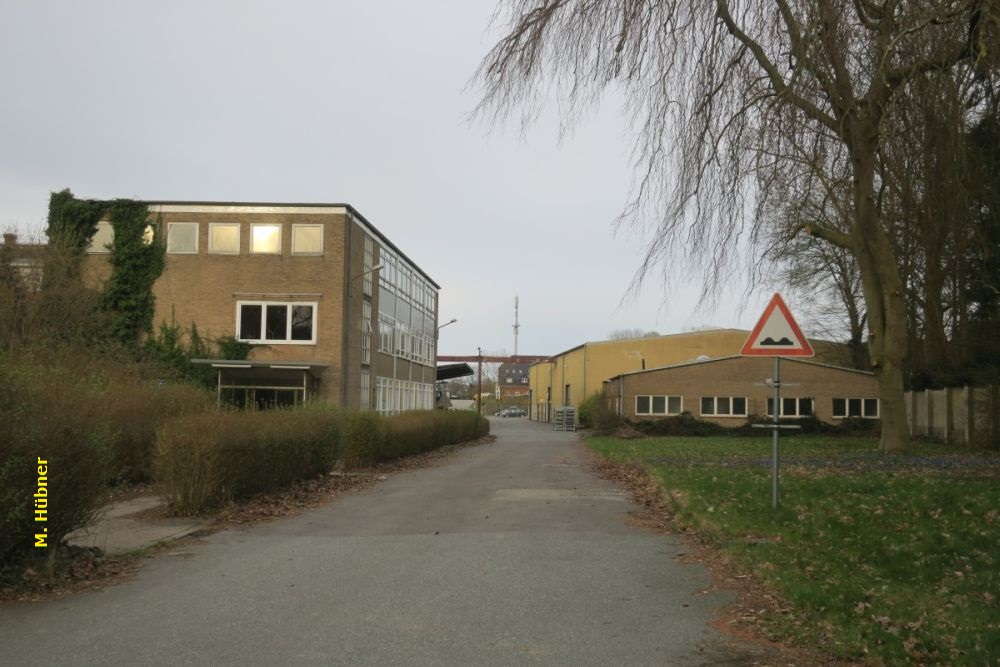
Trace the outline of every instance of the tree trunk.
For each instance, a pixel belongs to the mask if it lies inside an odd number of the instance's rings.
[[[859,265],[868,313],[870,361],[878,381],[880,402],[881,436],[880,448],[885,453],[897,453],[907,450],[909,443],[909,433],[905,402],[904,371],[908,348],[906,306],[904,285],[896,260],[891,241],[882,226],[879,211],[875,203],[874,186],[875,147],[862,144],[852,151],[854,199],[856,218],[855,232],[852,236]],[[866,136],[862,131],[853,136]]]

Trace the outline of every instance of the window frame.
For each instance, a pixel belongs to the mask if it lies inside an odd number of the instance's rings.
[[[279,345],[315,345],[317,340],[318,320],[318,301],[278,301],[238,300],[236,304],[236,340],[256,344]],[[267,306],[287,306],[288,312],[286,319],[286,339],[274,339],[266,338],[267,323],[266,318]],[[310,340],[292,339],[292,324],[293,320],[291,316],[292,308],[297,306],[310,306],[312,310],[311,335]],[[243,306],[257,306],[262,309],[261,318],[261,338],[254,339],[241,337]]]
[[[700,396],[699,409],[700,416],[714,417],[719,418],[744,418],[748,416],[749,401],[746,396]],[[728,403],[728,412],[722,413],[719,412],[719,399],[725,399]],[[739,413],[735,412],[735,404],[737,400],[743,400],[743,412]],[[712,400],[713,412],[705,412],[705,400]]]
[[[833,419],[880,419],[880,401],[878,397],[863,397],[853,396],[851,397],[832,397],[831,402],[831,414]],[[866,406],[869,401],[875,401],[875,415],[866,414]],[[851,415],[851,401],[857,401],[859,408],[859,415]],[[844,414],[837,414],[836,401],[844,401]]]
[[[320,256],[324,255],[325,235],[324,225],[315,223],[292,223],[291,250],[292,256]],[[302,251],[296,250],[296,232],[304,228],[319,228],[319,251]],[[367,293],[370,294],[370,286]]]
[[[684,410],[684,403],[683,396],[677,395],[643,395],[635,395],[635,402],[634,414],[638,416],[676,416],[682,414]],[[644,398],[648,400],[649,412],[639,412],[639,398]],[[655,399],[663,399],[663,412],[658,412],[654,410]],[[675,412],[671,412],[670,407],[671,399],[677,399],[680,408]]]
[[[208,254],[233,255],[239,255],[241,247],[242,227],[241,223],[227,222],[210,222],[208,232]],[[236,227],[236,245],[235,250],[221,250],[215,247],[213,240],[213,230],[218,227]]]
[[[200,247],[200,226],[198,222],[183,221],[167,222],[167,234],[166,253],[180,255],[198,255]],[[195,231],[194,236],[194,250],[171,250],[171,240],[172,236],[171,232],[175,227],[180,228],[188,228],[193,227]]]
[[[783,396],[779,399],[781,403],[779,418],[787,418],[791,419],[811,417],[815,415],[815,408],[816,402],[814,397],[785,397]],[[789,414],[784,411],[785,402],[789,400],[795,400],[796,412],[793,414]],[[765,415],[769,417],[773,417],[773,397],[768,397],[766,402]],[[803,401],[809,401],[809,412],[805,413],[802,411]]]
[[[250,223],[250,237],[249,252],[253,255],[282,255],[283,239],[283,225],[280,223]],[[271,227],[277,228],[277,251],[271,251],[256,250],[254,242],[254,230],[258,228],[264,228]]]
[[[107,246],[114,244],[114,229],[112,223],[108,221],[98,221],[96,224],[96,230],[90,241],[84,254],[109,254],[111,251]],[[108,230],[110,234],[109,240],[100,244],[100,246],[96,246],[97,239],[101,236],[103,230]]]

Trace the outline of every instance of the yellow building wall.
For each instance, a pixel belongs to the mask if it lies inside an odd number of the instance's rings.
[[[590,342],[554,356],[551,361],[532,365],[529,380],[535,407],[531,417],[541,421],[550,421],[551,416],[538,406],[545,403],[547,389],[551,388],[551,410],[565,405],[576,406],[589,396],[601,390],[603,381],[624,372],[661,367],[695,360],[700,356],[716,358],[738,354],[750,333],[746,330],[732,329],[720,329],[645,338],[594,342]],[[565,400],[566,385],[570,385],[569,401]]]
[[[549,399],[549,391],[551,387],[552,370],[554,366],[551,362],[538,362],[529,366],[529,389],[531,396],[531,404],[529,410],[529,418],[538,421],[549,421],[550,408]]]
[[[703,356],[713,359],[739,354],[751,331],[736,329],[717,329],[653,337],[609,341],[589,342],[554,356],[550,361],[531,366],[530,383],[534,406],[544,404],[547,391],[551,386],[551,410],[566,405],[576,406],[589,396],[601,390],[603,381],[626,372],[674,365],[694,361]],[[847,367],[849,357],[846,346],[825,341],[810,341],[816,352],[814,361]],[[539,408],[530,416],[541,421],[550,421],[549,415]],[[565,386],[570,384],[570,401],[565,401]]]

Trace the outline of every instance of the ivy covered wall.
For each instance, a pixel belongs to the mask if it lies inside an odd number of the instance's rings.
[[[44,280],[47,287],[80,280],[82,258],[97,230],[97,223],[106,217],[114,231],[109,258],[112,270],[100,296],[100,308],[105,316],[106,335],[109,341],[127,345],[136,345],[142,336],[152,333],[155,308],[153,285],[165,267],[165,246],[160,233],[160,220],[152,216],[146,204],[128,199],[102,200],[84,200],[75,198],[69,189],[51,194],[47,229],[50,251],[45,268]]]

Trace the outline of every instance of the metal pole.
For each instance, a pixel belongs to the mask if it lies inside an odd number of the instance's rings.
[[[774,389],[773,408],[773,427],[772,478],[772,508],[777,508],[779,504],[779,430],[780,398],[780,357],[774,357],[774,362],[773,385]]]
[[[482,369],[483,357],[481,348],[477,348],[478,352],[478,370],[477,374],[478,378],[477,403],[477,410],[478,414],[482,415]]]

